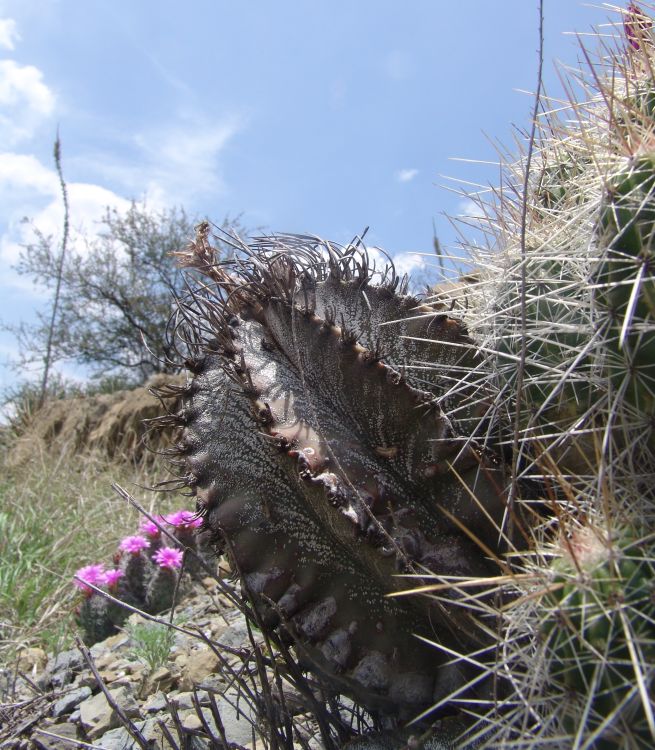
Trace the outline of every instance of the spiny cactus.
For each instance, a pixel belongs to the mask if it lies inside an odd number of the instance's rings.
[[[300,663],[320,677],[326,688],[352,696],[374,713],[412,718],[451,691],[478,698],[491,690],[470,663],[454,664],[445,652],[450,648],[474,651],[490,644],[490,626],[456,596],[445,602],[387,597],[407,585],[394,574],[436,573],[457,577],[496,575],[507,540],[501,530],[505,513],[503,465],[498,453],[469,437],[487,408],[477,389],[460,385],[461,373],[469,371],[480,356],[461,321],[408,295],[389,262],[377,271],[361,241],[345,247],[307,236],[277,235],[237,246],[236,260],[218,264],[203,226],[195,240],[180,260],[205,276],[179,305],[176,331],[193,375],[179,419],[184,431],[178,448],[207,530],[230,555],[267,631],[277,630],[296,647]],[[444,644],[440,654],[415,636]]]
[[[600,240],[608,249],[599,261],[594,281],[599,287],[597,298],[608,310],[608,347],[611,351],[610,375],[614,388],[622,393],[624,400],[638,412],[642,419],[644,431],[649,435],[650,448],[655,450],[655,295],[655,284],[652,277],[655,266],[655,153],[642,154],[638,153],[627,162],[624,171],[612,177],[608,184],[606,202],[600,218]]]
[[[653,718],[645,709],[651,700],[650,672],[655,661],[655,571],[654,544],[648,540],[634,539],[626,530],[616,530],[613,538],[604,537],[591,525],[576,530],[561,542],[561,556],[553,561],[553,578],[541,603],[544,608],[542,632],[544,653],[548,661],[545,666],[552,679],[566,693],[566,703],[561,721],[569,732],[577,735],[581,717],[585,715],[585,733],[598,737],[594,747],[611,749],[618,746],[625,736],[640,741],[645,748],[652,742]]]
[[[209,560],[208,549],[195,532],[200,521],[189,511],[183,510],[158,519],[158,523],[145,518],[141,525],[142,534],[125,537],[114,557],[115,568],[106,570],[103,564],[94,564],[77,570],[74,582],[84,595],[75,610],[75,616],[86,643],[91,645],[115,633],[130,614],[130,610],[120,605],[124,603],[150,614],[157,614],[171,608],[175,591],[179,583],[179,572],[182,566],[183,550],[188,549],[192,553],[185,560],[184,571],[194,577],[204,577]],[[179,546],[170,546],[164,543],[161,528],[167,529]],[[106,590],[117,602],[92,589],[88,584]]]
[[[506,602],[499,610],[492,601],[486,611],[496,611],[502,624],[494,659],[483,660],[490,675],[506,676],[511,687],[498,703],[481,708],[469,731],[469,742],[486,734],[485,746],[532,748],[650,748],[655,743],[653,577],[654,570],[655,424],[653,409],[655,362],[654,277],[652,263],[655,221],[653,151],[655,50],[650,23],[642,8],[632,3],[619,30],[615,49],[604,48],[588,78],[576,77],[585,86],[584,103],[571,102],[570,110],[559,120],[547,104],[538,126],[532,171],[526,177],[527,155],[505,166],[505,184],[499,194],[519,196],[519,200],[503,199],[479,212],[489,218],[490,251],[476,257],[484,271],[476,286],[477,304],[466,319],[472,335],[491,356],[463,377],[464,382],[491,390],[487,439],[499,436],[512,451],[513,468],[512,501],[526,515],[539,508],[533,523],[524,525],[531,538],[511,551],[512,570],[505,585]]]

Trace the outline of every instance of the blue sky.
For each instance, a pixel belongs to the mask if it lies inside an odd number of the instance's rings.
[[[452,246],[456,236],[445,216],[467,211],[466,200],[441,186],[457,187],[447,177],[483,184],[497,181],[497,169],[487,164],[452,161],[454,157],[485,161],[497,159],[492,140],[511,145],[514,124],[527,128],[532,100],[516,90],[534,90],[537,65],[537,0],[304,0],[230,0],[131,0],[0,0],[0,320],[7,324],[30,318],[48,299],[10,269],[30,229],[20,219],[29,216],[47,233],[56,233],[63,216],[51,154],[56,129],[59,125],[74,228],[90,236],[107,205],[125,208],[131,198],[144,199],[154,208],[182,204],[190,214],[215,220],[242,213],[245,226],[317,234],[343,243],[370,225],[367,241],[395,255],[401,268],[420,274],[426,260],[415,253],[430,251],[433,219],[443,245]],[[562,32],[585,32],[616,17],[608,6],[583,4],[574,0],[545,0],[545,83],[551,95],[561,90],[554,60],[576,67],[580,56],[575,37]],[[15,377],[6,368],[15,351],[12,337],[0,334],[0,389]]]

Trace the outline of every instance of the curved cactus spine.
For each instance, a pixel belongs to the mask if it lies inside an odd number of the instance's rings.
[[[414,633],[469,652],[489,644],[488,627],[454,595],[446,602],[400,600],[387,597],[405,586],[395,573],[439,573],[450,577],[494,575],[507,542],[502,530],[505,512],[503,466],[496,453],[470,438],[471,426],[480,420],[486,406],[477,389],[460,386],[460,377],[480,356],[460,321],[403,294],[403,285],[389,265],[376,274],[363,245],[343,247],[314,238],[280,235],[239,247],[239,260],[216,265],[206,236],[199,237],[181,259],[207,276],[180,306],[178,333],[194,354],[187,365],[194,375],[180,420],[184,425],[181,454],[207,530],[222,544],[223,538],[267,629],[277,628],[296,645],[301,662],[321,676],[327,686],[353,696],[370,710],[411,717],[445,695],[471,682],[471,693],[486,694],[485,676],[466,663],[455,664],[414,637]]]

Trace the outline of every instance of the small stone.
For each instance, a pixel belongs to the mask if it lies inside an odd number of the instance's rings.
[[[127,674],[141,674],[144,670],[144,664],[140,661],[137,660],[133,661],[124,660],[121,665],[121,669]]]
[[[217,698],[217,705],[226,734],[230,741],[242,745],[252,741],[252,722],[255,718],[248,718],[248,712],[245,708],[242,702],[240,712],[224,698]],[[211,709],[207,708],[201,708],[203,716],[214,736],[218,736],[218,731],[213,718]],[[229,695],[231,701],[235,702],[237,697],[235,692],[231,691]],[[202,726],[202,723],[195,713],[191,714]]]
[[[55,702],[52,708],[52,717],[59,717],[71,713],[75,708],[79,704],[91,696],[92,692],[89,686],[83,686],[65,694]]]
[[[171,717],[160,717],[160,719],[154,718],[146,720],[140,728],[140,730],[147,741],[154,747],[163,750],[174,750],[165,736],[158,722],[162,719],[169,727],[171,723]],[[173,736],[176,736],[175,730],[173,730]]]
[[[202,722],[195,712],[188,712],[180,715],[180,719],[181,723],[185,730],[190,731],[196,731],[203,728]]]
[[[208,677],[196,686],[203,691],[209,691],[213,693],[222,693],[225,689],[228,681],[224,675],[220,674],[216,674]]]
[[[138,744],[125,728],[121,726],[106,732],[91,746],[103,749],[101,750],[133,750],[139,747]]]
[[[150,679],[154,682],[164,682],[168,680],[172,677],[171,671],[165,666],[161,666],[155,670],[149,675]]]
[[[105,694],[101,692],[80,704],[80,718],[91,739],[96,739],[118,724],[118,717],[108,702]],[[129,718],[140,717],[139,707],[131,692],[125,685],[108,691],[115,702]]]
[[[142,706],[142,710],[143,710],[149,713],[153,713],[167,709],[166,708],[166,700],[163,692],[157,691],[155,694],[148,697]]]
[[[109,667],[112,663],[116,661],[116,656],[107,650],[106,652],[103,652],[94,658],[95,667],[100,671],[105,669]]]
[[[117,723],[117,718],[108,702],[103,692],[87,699],[80,704],[80,723],[87,731],[90,738],[95,739],[114,727]]]
[[[128,732],[124,727],[118,727],[105,733],[92,745],[103,750],[140,750],[139,744]],[[144,721],[135,722],[134,726],[142,735],[151,747],[157,750],[179,750],[176,748],[172,748],[162,731],[157,719],[152,718]],[[170,716],[163,720],[170,726]],[[172,735],[176,737],[176,732],[172,729]]]
[[[104,640],[105,647],[113,651],[114,651],[127,644],[129,640],[129,635],[124,632],[120,632]]]
[[[33,733],[31,738],[36,746],[41,750],[68,750],[75,745],[75,740],[77,740],[77,726],[68,722],[49,725],[46,729],[37,727]]]
[[[190,653],[187,658],[185,664],[181,670],[182,676],[179,684],[181,690],[186,691],[191,690],[205,679],[219,670],[220,660],[211,648],[201,648]]]
[[[152,672],[144,682],[140,694],[142,699],[153,693],[160,690],[166,693],[170,692],[177,684],[178,680],[178,676],[172,673],[170,669],[162,666]]]
[[[193,692],[180,692],[175,696],[174,700],[179,709],[190,709],[194,708],[193,697]],[[209,696],[206,690],[197,690],[197,695],[200,705],[209,705]]]
[[[77,675],[72,685],[76,688],[88,687],[92,689],[96,689],[97,685],[95,678],[92,673],[88,672],[84,672],[78,675]]]
[[[61,688],[72,682],[75,676],[82,671],[86,665],[84,658],[80,652],[74,648],[60,653],[48,661],[45,670],[38,680],[39,686],[45,689],[51,686],[57,689]]]
[[[236,650],[245,646],[250,646],[247,627],[245,618],[239,618],[224,630],[220,638],[220,644]]]
[[[99,670],[99,674],[102,680],[105,684],[111,683],[120,677],[124,676],[124,672],[117,672],[113,670],[109,669],[102,669],[104,670]]]
[[[47,655],[43,649],[34,647],[22,649],[18,654],[17,667],[18,671],[26,673],[42,671],[46,666],[48,659]]]

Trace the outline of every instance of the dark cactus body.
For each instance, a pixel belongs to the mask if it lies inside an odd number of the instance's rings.
[[[216,266],[205,235],[200,235],[181,260],[206,276],[180,305],[177,332],[192,353],[186,364],[194,375],[180,419],[185,428],[179,448],[208,533],[229,551],[266,629],[278,631],[295,645],[299,661],[331,689],[351,695],[370,710],[410,717],[473,680],[470,693],[485,694],[484,678],[467,663],[454,661],[447,650],[470,653],[490,643],[473,598],[482,592],[467,588],[469,601],[449,590],[437,597],[388,597],[418,583],[396,574],[439,574],[445,579],[497,576],[505,512],[503,471],[493,452],[465,436],[474,434],[485,408],[484,395],[460,383],[460,374],[471,369],[479,355],[461,322],[406,295],[392,268],[374,274],[365,250],[339,247],[310,237],[277,236],[240,249],[239,260]],[[416,634],[444,645],[444,651],[423,643]]]

